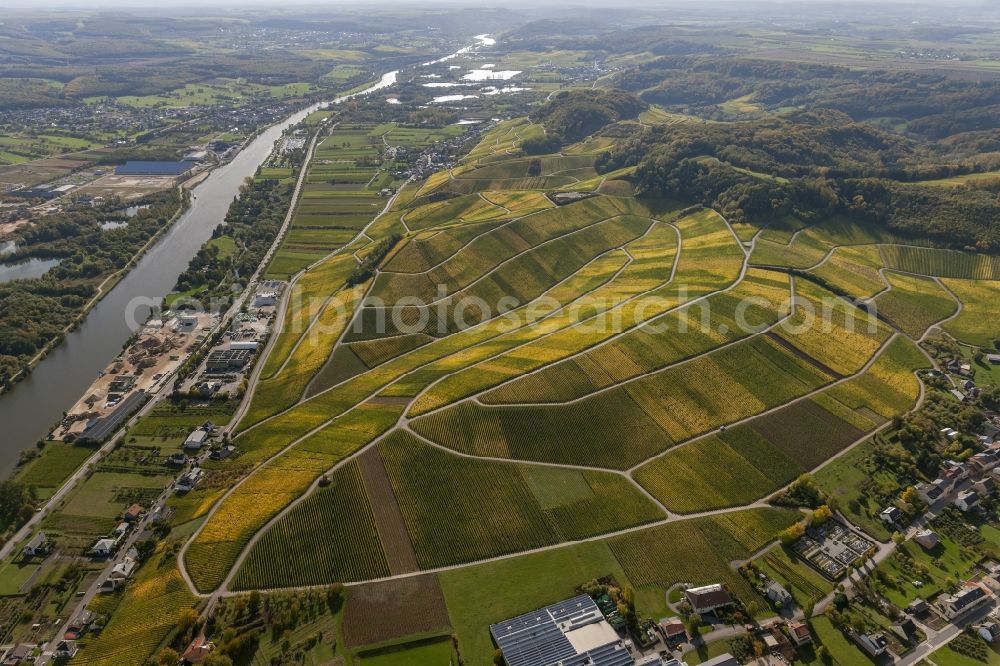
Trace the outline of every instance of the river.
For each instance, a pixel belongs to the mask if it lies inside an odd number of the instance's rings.
[[[64,341],[39,363],[31,374],[0,397],[0,478],[6,476],[16,464],[19,452],[45,437],[66,410],[73,405],[133,333],[128,321],[144,321],[149,311],[140,308],[136,317],[127,316],[129,304],[138,299],[157,299],[168,293],[201,245],[210,238],[213,230],[222,220],[245,178],[252,175],[268,156],[284,129],[302,120],[309,113],[328,104],[322,103],[296,113],[263,131],[230,162],[212,171],[208,177],[194,188],[191,206],[132,269],[90,312],[79,328],[67,335]],[[336,99],[334,103],[389,87],[396,82],[396,70],[382,75],[380,81],[361,91]]]

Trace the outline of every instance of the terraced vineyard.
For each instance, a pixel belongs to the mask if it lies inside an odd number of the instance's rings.
[[[733,226],[715,211],[633,196],[629,169],[601,175],[594,164],[610,137],[594,137],[554,154],[528,158],[519,142],[541,136],[541,127],[522,119],[492,126],[459,165],[406,185],[349,251],[327,257],[329,247],[297,259],[295,240],[282,261],[296,272],[280,324],[236,437],[235,486],[202,499],[197,513],[207,513],[181,552],[181,565],[199,594],[388,579],[384,586],[433,569],[451,613],[462,577],[543,565],[562,587],[611,573],[656,600],[678,582],[726,582],[746,604],[764,603],[730,564],[751,557],[801,514],[767,506],[767,500],[804,473],[815,470],[916,406],[925,392],[915,373],[931,364],[916,341],[944,332],[967,344],[990,345],[986,314],[998,296],[995,258],[907,244],[881,228],[840,216],[809,224],[789,216],[764,227]],[[375,214],[361,203],[377,170],[364,165],[379,136],[424,140],[390,127],[337,127],[321,144],[295,219],[300,230],[361,229]],[[481,646],[484,624],[531,609],[528,593],[514,608],[484,604],[451,621],[461,647]],[[348,278],[371,244],[395,234],[402,238],[368,279],[349,287]],[[641,117],[643,123],[668,125],[688,120],[653,108]]]

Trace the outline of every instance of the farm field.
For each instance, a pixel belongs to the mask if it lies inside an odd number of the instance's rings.
[[[188,435],[207,421],[211,421],[215,426],[223,426],[227,425],[236,407],[235,401],[227,400],[214,400],[184,404],[183,408],[170,402],[158,403],[131,431],[130,444],[169,448],[180,447]]]
[[[381,136],[372,134],[375,125],[339,124],[328,130],[321,130],[300,196],[296,202],[290,229],[268,267],[266,277],[286,279],[345,246],[382,211],[386,202],[380,195],[384,173]]]
[[[640,613],[668,616],[666,591],[679,583],[725,583],[756,617],[771,607],[732,565],[750,558],[804,600],[820,598],[831,586],[786,551],[768,546],[803,513],[768,505],[769,498],[808,471],[825,481],[831,459],[851,460],[876,430],[913,408],[922,390],[914,371],[930,364],[914,340],[955,311],[950,289],[970,312],[942,326],[968,343],[993,297],[989,258],[907,245],[877,226],[838,216],[807,224],[788,216],[768,225],[733,227],[717,211],[635,196],[633,173],[597,174],[593,164],[603,136],[528,160],[517,145],[541,129],[523,120],[495,124],[458,165],[406,185],[360,242],[299,272],[249,407],[236,430],[232,476],[176,505],[188,537],[178,559],[201,594],[349,584],[339,631],[347,655],[361,664],[429,663],[454,656],[446,636],[455,635],[465,663],[488,665],[493,657],[487,625],[572,595],[581,584],[608,575],[633,588]],[[325,257],[366,225],[379,192],[370,188],[384,143],[421,147],[439,135],[390,125],[341,125],[322,139],[285,250]],[[360,258],[390,233],[400,236],[367,280],[345,286]],[[652,110],[647,124],[676,125],[686,121]],[[570,204],[552,195],[553,189],[589,192]],[[358,314],[352,325],[332,319],[337,309]],[[870,298],[884,318],[867,317],[863,305]],[[512,297],[510,309],[492,308],[502,297]],[[467,312],[462,299],[486,303]]]
[[[544,6],[281,7],[278,11],[133,13],[34,9],[0,17],[0,109],[0,321],[0,380],[50,328],[79,326],[64,314],[94,294],[93,273],[125,266],[134,235],[149,226],[135,192],[170,187],[192,206],[179,231],[209,236],[152,317],[184,328],[190,300],[221,302],[216,317],[182,346],[124,348],[137,379],[160,372],[137,351],[193,358],[145,389],[147,401],[104,443],[80,443],[80,432],[105,410],[102,383],[81,398],[92,413],[62,415],[54,403],[10,419],[12,439],[38,417],[58,430],[7,448],[12,483],[0,486],[0,650],[30,644],[40,662],[87,607],[99,616],[79,638],[71,665],[146,666],[197,662],[220,666],[494,666],[519,660],[494,644],[489,625],[515,618],[581,594],[592,595],[637,663],[670,657],[695,666],[728,652],[744,665],[865,666],[896,660],[918,666],[1000,666],[1000,649],[981,649],[978,620],[943,648],[939,608],[915,621],[934,647],[906,650],[896,632],[911,602],[958,590],[1000,558],[1000,489],[985,483],[1000,433],[1000,164],[1000,20],[972,1],[958,8],[889,6],[839,11],[805,2],[792,17],[776,2],[732,9],[697,2],[679,12],[661,3],[570,10]],[[177,233],[163,233],[171,248],[126,265],[159,283],[195,248]],[[53,381],[42,368],[76,353],[90,321],[6,393]],[[697,614],[684,592],[711,583],[722,585],[735,603]],[[664,652],[653,623],[677,617],[691,638]],[[149,170],[145,160],[189,162],[185,178],[124,176]],[[885,633],[892,656],[871,660],[851,634]],[[800,638],[798,620],[810,627],[812,644],[776,651],[766,632]],[[40,279],[19,280],[22,257],[60,264]],[[612,638],[599,624],[570,637],[572,646]],[[208,444],[184,449],[184,440],[204,424]],[[118,583],[115,565],[135,555],[138,567]],[[519,634],[525,643],[555,636],[548,626]],[[960,509],[967,487],[979,495],[981,511]],[[106,537],[120,538],[112,558],[93,546]],[[916,534],[936,531],[940,545],[925,551]],[[63,389],[88,367],[66,363]],[[215,644],[207,658],[189,648],[203,637]],[[942,498],[929,489],[958,479]],[[769,579],[792,593],[786,604]],[[118,294],[143,281],[118,281]]]
[[[183,611],[196,605],[197,599],[188,589],[172,561],[172,556],[161,550],[154,555],[141,569],[136,579],[125,591],[117,612],[96,638],[92,640],[74,661],[92,666],[114,666],[131,663],[142,663],[151,656],[168,633],[175,628]]]
[[[975,280],[1000,280],[1000,257],[947,250],[901,245],[889,245],[881,247],[886,267],[906,272],[936,277]]]
[[[330,475],[330,485],[315,493],[275,524],[254,547],[234,580],[235,589],[260,589],[321,584],[326,581],[350,581],[381,577],[390,573],[375,530],[374,517],[367,499],[357,463],[352,461]],[[329,540],[328,534],[343,529],[351,538]],[[290,542],[301,545],[294,553],[288,553],[286,547]]]
[[[920,338],[930,326],[952,315],[958,309],[954,299],[931,278],[888,272],[886,277],[891,286],[890,290],[878,296],[874,302],[880,313],[888,318],[910,337],[916,339]]]
[[[401,641],[406,637],[416,635],[439,634],[448,630],[450,621],[443,592],[436,574],[429,574],[401,579],[369,583],[351,588],[342,628],[346,645],[352,647]]]
[[[886,282],[879,273],[878,269],[882,267],[882,261],[878,245],[862,245],[858,246],[840,246],[835,249],[826,262],[810,272],[832,287],[857,298],[869,298],[882,291],[887,287]]]
[[[962,312],[953,319],[942,325],[943,329],[961,342],[982,347],[992,347],[994,340],[998,338],[996,326],[997,299],[1000,294],[1000,281],[943,279],[943,283],[958,299],[962,305]]]
[[[548,468],[540,469],[497,462],[469,460],[423,445],[411,436],[399,433],[383,441],[380,447],[386,467],[413,541],[419,563],[424,568],[466,562],[622,529],[663,518],[662,512],[620,477],[604,473]]]

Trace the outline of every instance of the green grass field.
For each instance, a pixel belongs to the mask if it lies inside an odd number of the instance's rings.
[[[36,458],[16,473],[17,480],[34,487],[39,497],[43,499],[51,494],[90,456],[95,452],[91,447],[67,445],[61,442],[49,441]]]
[[[363,666],[446,666],[454,662],[456,658],[453,647],[449,638],[443,637],[394,646],[375,651],[360,652],[360,661]]]
[[[831,656],[840,666],[870,666],[874,663],[861,648],[846,638],[842,632],[835,628],[825,616],[818,616],[809,622],[815,641],[828,649]]]

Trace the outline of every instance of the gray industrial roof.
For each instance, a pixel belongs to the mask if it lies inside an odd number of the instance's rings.
[[[619,639],[579,652],[568,637],[568,633],[593,624],[604,622],[603,614],[587,594],[578,596],[493,625],[489,628],[508,666],[608,666],[631,666],[634,661]]]

